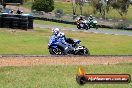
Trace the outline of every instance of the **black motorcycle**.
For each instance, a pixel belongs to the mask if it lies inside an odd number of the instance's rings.
[[[86,30],[90,29],[89,24],[87,24],[87,20],[83,20],[85,21],[77,22],[77,28],[80,29],[86,29]]]

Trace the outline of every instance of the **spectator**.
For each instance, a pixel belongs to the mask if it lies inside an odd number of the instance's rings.
[[[11,9],[10,14],[13,14],[14,11],[12,10]]]
[[[21,10],[20,12],[19,7],[16,13],[17,14],[21,14]]]

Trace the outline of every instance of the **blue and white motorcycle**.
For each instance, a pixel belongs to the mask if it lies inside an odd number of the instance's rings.
[[[77,55],[90,55],[89,51],[85,46],[81,46],[80,43],[82,41],[78,40],[73,40],[70,38],[61,38],[57,39],[53,36],[52,35],[49,39],[48,47],[49,51],[50,54],[53,55],[66,55],[70,54]]]

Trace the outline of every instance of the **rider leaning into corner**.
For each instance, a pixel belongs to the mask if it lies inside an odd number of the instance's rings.
[[[76,21],[80,23],[81,22],[85,20],[81,15],[79,18],[78,17]],[[91,14],[88,18],[89,21],[92,21],[93,20],[93,16]]]
[[[81,16],[78,18],[77,18],[76,22],[79,23],[80,23],[86,19],[82,19],[84,18]]]
[[[67,43],[74,44],[74,40],[71,38],[66,38],[64,33],[59,31],[61,30],[58,28],[54,28],[53,30],[52,28],[53,36],[56,38],[54,39],[58,39],[63,38],[65,40],[61,42]]]
[[[77,43],[75,39],[75,41],[71,38],[66,38],[64,33],[61,32],[59,28],[54,28],[53,30],[52,28],[53,36],[52,34],[53,38],[54,39],[59,41],[56,42],[60,42],[58,43],[62,44],[62,48],[64,48],[64,50],[61,50],[61,49],[58,51],[59,48],[55,49],[57,48],[53,49],[55,48],[49,48],[49,52],[52,54],[53,54],[60,55],[58,54],[62,55],[64,51],[64,54],[68,54],[81,55],[89,55],[89,51],[86,47],[85,49],[85,46],[78,45],[80,41],[81,40],[77,40]]]
[[[93,20],[93,16],[91,14],[88,18],[89,23]]]

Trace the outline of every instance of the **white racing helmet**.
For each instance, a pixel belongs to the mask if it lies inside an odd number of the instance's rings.
[[[89,16],[92,17],[92,15]]]
[[[23,13],[23,11],[20,12]]]
[[[54,28],[56,29],[52,29],[53,34],[56,35],[60,32],[59,28]]]

